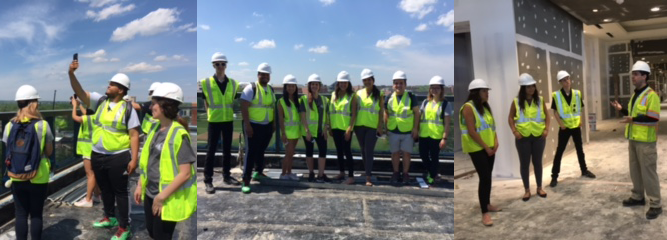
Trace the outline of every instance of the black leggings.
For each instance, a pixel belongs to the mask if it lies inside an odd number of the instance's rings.
[[[483,214],[488,212],[488,206],[490,203],[490,197],[492,181],[492,173],[495,159],[495,155],[489,157],[485,150],[482,150],[477,152],[469,153],[475,168],[479,176],[479,180],[478,193],[481,210]]]
[[[47,196],[47,184],[34,184],[27,181],[22,182],[13,182],[11,187],[15,208],[15,225],[16,239],[21,240],[28,240],[28,217],[30,217],[30,231],[31,239],[41,239],[43,223],[43,212],[44,202]]]
[[[314,140],[317,145],[319,154],[318,157],[321,158],[326,158],[327,148],[327,140],[326,140],[321,136],[317,137],[313,137]],[[306,150],[306,157],[311,158],[313,157],[314,151],[314,143],[306,140],[306,137],[303,137],[304,142]]]
[[[516,147],[518,152],[520,163],[520,171],[523,183],[525,189],[529,189],[529,177],[531,158],[533,164],[535,175],[537,187],[540,188],[542,187],[542,175],[543,171],[542,164],[542,156],[545,146],[546,140],[541,137],[530,136],[528,137],[523,137],[522,139],[516,140]]]
[[[439,146],[441,139],[433,139],[429,137],[427,138],[419,138],[419,148],[420,156],[426,168],[426,172],[429,174],[431,178],[435,178],[438,174],[439,160],[439,154],[440,150]]]
[[[339,165],[340,172],[343,173],[345,172],[346,164],[348,171],[348,177],[353,177],[353,160],[351,150],[351,137],[349,141],[345,140],[345,131],[343,130],[333,129],[332,132],[337,152],[337,157]],[[347,161],[344,160],[347,159]]]
[[[377,129],[373,128],[365,127],[361,126],[357,126],[354,131],[358,141],[361,148],[361,154],[365,169],[365,173],[367,177],[370,177],[372,174],[374,155],[375,146],[378,138],[377,135]]]
[[[121,228],[127,229],[129,222],[129,196],[127,167],[130,160],[130,152],[126,151],[115,155],[107,155],[93,152],[91,158],[92,168],[95,174],[96,181],[101,191],[104,209],[104,217],[115,217],[116,205],[118,208],[119,215],[117,219]]]
[[[159,240],[171,240],[176,226],[177,222],[168,221],[164,221],[159,217],[153,215],[152,210],[153,203],[154,199],[146,195],[144,197],[144,210],[146,221],[146,227],[148,231],[151,238]]]
[[[204,183],[212,183],[213,171],[215,159],[215,155],[219,141],[222,138],[223,166],[223,177],[227,177],[230,176],[231,164],[231,150],[233,131],[233,122],[211,122],[208,126],[208,146],[205,164],[204,179]]]

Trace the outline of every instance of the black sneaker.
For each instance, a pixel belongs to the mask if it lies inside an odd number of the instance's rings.
[[[595,179],[596,177],[593,173],[587,170],[586,172],[582,173],[583,178],[584,177],[586,177],[590,178]]]
[[[552,178],[551,182],[550,183],[550,187],[552,187],[552,188],[557,186],[558,183],[557,178]]]
[[[632,199],[634,198],[629,198],[627,199],[622,201],[623,206],[627,207],[636,206],[644,206],[646,203],[645,199],[638,200]]]
[[[394,184],[398,182],[399,174],[400,173],[396,172],[395,173],[394,172],[390,181],[390,183]]]
[[[229,176],[225,176],[223,180],[225,184],[230,185],[234,185],[236,186],[241,185],[239,181],[233,177]]]
[[[650,219],[654,219],[658,217],[662,212],[662,208],[661,207],[659,208],[649,208],[649,209],[646,214],[646,218],[650,220]]]
[[[215,189],[212,183],[205,183],[206,193],[210,194],[214,194],[215,193]]]
[[[314,182],[315,180],[315,175],[312,171],[310,174],[309,172],[308,182]]]
[[[321,176],[323,177],[318,177],[317,180],[318,183],[329,183],[333,181],[330,179],[325,175]]]
[[[403,174],[402,183],[408,185],[406,184],[410,184],[410,178],[409,174],[405,173]]]

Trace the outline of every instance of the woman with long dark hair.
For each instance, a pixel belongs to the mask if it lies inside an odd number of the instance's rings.
[[[171,83],[163,83],[153,92],[151,109],[153,117],[158,120],[158,124],[154,124],[149,132],[143,147],[139,163],[140,178],[134,193],[134,199],[137,204],[144,202],[145,225],[152,239],[172,239],[173,233],[177,223],[190,218],[197,210],[197,192],[194,163],[196,159],[194,151],[191,145],[190,135],[187,129],[188,123],[178,116],[179,106],[183,101],[183,92],[178,85]]]
[[[529,171],[531,159],[532,158],[537,187],[536,191],[539,196],[544,198],[548,195],[542,188],[542,156],[544,149],[548,132],[549,120],[547,109],[543,99],[539,94],[535,81],[531,75],[524,73],[519,76],[520,89],[517,98],[514,99],[510,107],[510,112],[508,118],[509,125],[516,139],[516,147],[518,152],[520,163],[520,171],[523,182],[525,193],[522,198],[523,201],[529,201],[531,194],[529,187]]]
[[[345,177],[345,170],[347,167],[348,173],[348,179],[343,183],[350,185],[354,183],[353,166],[353,160],[351,150],[351,139],[355,124],[357,112],[357,99],[351,87],[349,72],[343,71],[338,74],[336,86],[332,96],[329,111],[331,126],[331,135],[333,136],[337,152],[340,174],[334,179],[342,181]]]
[[[358,99],[358,111],[357,120],[355,126],[355,133],[361,149],[361,153],[365,168],[366,182],[366,186],[373,186],[371,180],[374,156],[374,151],[377,140],[383,133],[383,125],[380,116],[384,116],[384,94],[374,85],[375,81],[373,72],[369,69],[363,69],[361,73],[361,77],[364,87],[356,92]]]
[[[284,145],[286,145],[285,155],[282,166],[282,171],[280,179],[287,180],[298,180],[295,174],[292,174],[292,164],[296,146],[301,135],[299,121],[300,123],[300,116],[298,113],[298,94],[297,79],[292,75],[290,74],[285,76],[283,82],[283,93],[282,97],[279,101],[278,108],[279,118],[279,125],[281,132],[281,139]]]
[[[466,103],[462,106],[459,116],[459,121],[461,132],[463,152],[469,154],[476,170],[479,176],[479,185],[478,192],[480,205],[483,216],[482,223],[486,226],[492,226],[493,222],[490,216],[489,212],[495,212],[501,210],[490,204],[490,198],[492,179],[492,174],[495,157],[498,147],[497,136],[495,130],[495,121],[488,103],[490,89],[485,81],[481,79],[475,79],[469,85],[469,94]]]
[[[7,169],[10,179],[8,183],[13,196],[15,211],[15,225],[16,239],[21,240],[28,239],[28,233],[30,232],[31,239],[41,239],[43,223],[43,212],[44,202],[47,196],[47,190],[51,169],[49,158],[53,152],[53,135],[48,123],[44,120],[38,109],[40,98],[36,89],[29,85],[23,85],[17,90],[15,98],[19,108],[17,115],[7,123],[2,140],[6,144],[9,152],[15,148],[24,148],[30,144],[40,144],[35,146],[39,148],[40,159],[37,166],[28,165],[25,159],[20,163],[19,157],[13,158],[9,157]],[[37,136],[36,141],[30,141],[26,144],[25,137],[16,135],[20,131],[27,133],[31,131]],[[19,167],[20,164],[25,164],[25,167]],[[30,226],[28,226],[28,218],[30,218]],[[32,170],[23,172],[27,168]],[[29,160],[35,156],[30,155]],[[26,128],[35,128],[29,130]]]
[[[309,171],[308,181],[311,182],[315,181],[314,164],[313,160],[314,148],[316,142],[318,149],[318,168],[317,183],[330,182],[330,180],[324,173],[326,161],[328,132],[331,131],[329,119],[327,115],[329,103],[329,99],[325,96],[319,94],[322,85],[320,77],[316,74],[309,75],[307,86],[308,90],[307,93],[299,98],[299,110],[302,126],[301,131],[306,149],[306,161]]]

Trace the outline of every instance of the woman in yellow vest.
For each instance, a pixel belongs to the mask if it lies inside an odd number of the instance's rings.
[[[43,119],[41,114],[38,109],[39,105],[39,96],[37,90],[33,87],[29,85],[23,85],[16,91],[15,100],[18,105],[19,109],[15,117],[7,123],[2,140],[5,144],[9,144],[9,137],[14,124],[28,123],[32,121],[37,121],[34,124],[40,146],[40,150],[42,157],[34,177],[28,180],[26,179],[9,178],[11,179],[5,186],[10,188],[7,184],[11,186],[15,210],[15,225],[16,239],[21,240],[28,239],[28,232],[30,232],[31,239],[41,239],[42,233],[42,223],[44,202],[47,196],[47,187],[51,170],[51,165],[49,159],[53,151],[53,147],[52,142],[54,138],[48,123]],[[28,227],[28,218],[30,218],[30,227]]]
[[[495,130],[495,122],[488,102],[490,89],[485,81],[481,79],[475,79],[469,85],[469,94],[466,102],[460,110],[459,119],[462,141],[463,152],[469,154],[480,179],[478,192],[480,205],[483,216],[482,223],[486,226],[492,226],[493,223],[489,213],[499,211],[498,208],[490,204],[490,198],[492,179],[492,174],[495,157],[498,147],[497,136]]]
[[[508,117],[509,125],[516,139],[516,147],[518,152],[520,163],[520,171],[523,182],[525,193],[522,198],[523,201],[528,201],[531,196],[529,180],[530,163],[532,159],[537,187],[536,191],[539,196],[544,198],[548,195],[542,188],[542,157],[548,133],[549,119],[547,109],[543,97],[540,96],[535,81],[531,75],[524,73],[519,76],[520,89],[517,98],[514,99],[510,107],[510,112]]]
[[[296,78],[290,74],[285,76],[283,82],[283,96],[279,101],[278,108],[279,112],[279,121],[281,133],[281,139],[284,145],[286,145],[285,155],[282,166],[282,171],[280,179],[287,180],[298,180],[295,174],[291,173],[292,168],[293,158],[296,146],[301,135],[300,122],[300,116],[298,112],[298,90]]]
[[[361,73],[361,77],[364,87],[356,92],[358,99],[358,107],[357,120],[355,126],[355,133],[361,149],[361,153],[365,168],[366,182],[366,186],[373,186],[371,180],[375,147],[378,137],[383,134],[383,125],[380,116],[384,116],[384,95],[374,84],[375,81],[373,72],[369,69],[363,69]]]
[[[78,207],[84,207],[88,208],[93,206],[94,201],[101,202],[100,197],[101,193],[99,188],[97,186],[93,169],[90,160],[92,152],[92,128],[94,113],[96,112],[85,108],[80,104],[75,95],[71,98],[72,110],[72,119],[76,122],[80,123],[80,127],[77,140],[76,147],[77,155],[81,155],[84,163],[84,167],[87,178],[87,186],[86,197],[75,203],[74,205]],[[77,112],[77,107],[81,112],[81,117]]]
[[[329,119],[327,115],[329,104],[329,99],[319,94],[322,85],[320,77],[316,74],[311,74],[308,79],[307,89],[308,88],[307,94],[302,95],[299,100],[299,110],[302,127],[301,130],[306,150],[306,161],[309,171],[308,182],[316,181],[321,183],[332,181],[324,174],[326,161],[327,145],[328,136],[327,131],[330,125]],[[318,172],[317,179],[315,178],[313,156],[315,143],[317,144],[318,150]]]
[[[183,101],[183,92],[178,85],[171,83],[162,83],[154,92],[152,100],[152,112],[155,119],[159,120],[159,124],[153,125],[144,144],[139,163],[140,178],[134,193],[134,200],[138,205],[144,200],[144,210],[146,221],[146,226],[150,236],[155,239],[171,239],[177,223],[187,219],[196,212],[197,204],[197,193],[194,163],[196,159],[194,151],[191,145],[190,135],[186,128],[187,122],[178,116],[179,106]]]
[[[447,139],[447,132],[449,128],[451,116],[453,112],[451,105],[444,97],[444,79],[439,76],[434,76],[429,83],[429,94],[422,104],[420,111],[421,119],[419,129],[420,138],[419,143],[420,156],[426,168],[427,180],[428,184],[433,184],[438,177],[439,158],[439,154],[445,147]]]
[[[338,75],[335,89],[332,95],[329,111],[331,126],[330,134],[332,135],[337,151],[337,155],[339,166],[340,174],[334,178],[342,181],[345,177],[345,169],[347,166],[348,172],[348,178],[344,183],[349,185],[354,183],[353,166],[353,160],[351,150],[351,138],[355,124],[357,112],[357,98],[354,93],[351,86],[349,73],[345,71],[341,71]]]

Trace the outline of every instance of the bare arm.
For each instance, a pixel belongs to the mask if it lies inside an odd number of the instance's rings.
[[[349,128],[347,129],[349,130],[353,129],[355,125],[356,121],[357,111],[357,106],[358,102],[357,101],[357,97],[355,96],[353,96],[351,100],[352,110],[352,114]]]
[[[550,125],[550,112],[545,110],[547,109],[546,107],[546,103],[543,102],[543,108],[545,109],[544,113],[545,111],[545,121],[546,125],[544,126],[546,126],[545,130],[547,133]]]
[[[82,122],[82,117],[78,116],[77,113],[77,107],[84,109],[83,108],[81,105],[79,105],[77,100],[76,99],[72,99],[72,118],[75,122],[80,123]],[[82,110],[82,114],[84,114],[85,116],[86,111],[84,110],[86,109]]]
[[[278,111],[279,125],[282,136],[286,136],[285,126],[284,119],[284,110],[282,106],[282,104],[277,104],[278,106]]]
[[[382,96],[378,96],[380,99],[379,103],[380,105],[380,111],[379,113],[377,129],[381,132],[383,131],[384,127],[383,123],[384,121],[383,119],[385,110],[384,103],[384,99]]]
[[[516,129],[515,123],[514,116],[516,116],[516,108],[514,103],[513,101],[510,107],[510,111],[508,117],[508,122],[511,129],[514,134],[517,130]]]
[[[70,83],[72,88],[76,94],[79,99],[87,106],[90,106],[90,93],[85,91],[82,87],[75,75],[74,72],[78,69],[79,65],[78,61],[72,61],[74,62],[70,65],[69,72]]]
[[[448,131],[450,127],[451,117],[449,116],[445,116],[444,123],[445,128],[444,131],[443,135],[443,139],[446,139],[448,135]]]

